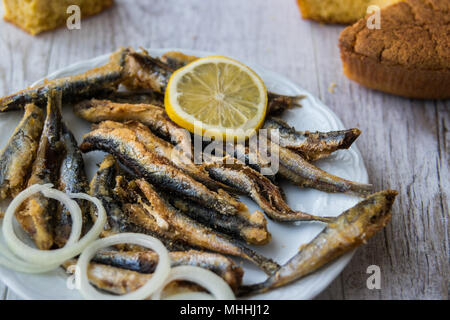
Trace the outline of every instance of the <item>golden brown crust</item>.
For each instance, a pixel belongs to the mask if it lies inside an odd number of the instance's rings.
[[[34,0],[25,2],[13,0],[3,0],[3,4],[5,9],[4,20],[18,27],[29,34],[34,35],[60,27],[64,25],[70,15],[66,12],[69,5],[79,5],[83,18],[95,15],[109,8],[114,4],[114,0],[63,0],[51,2],[40,0]]]
[[[365,18],[341,32],[340,41],[341,56],[344,66],[344,72],[350,79],[370,88],[410,98],[450,98],[450,37],[450,3],[446,0],[408,0],[381,10],[381,29],[367,29]]]

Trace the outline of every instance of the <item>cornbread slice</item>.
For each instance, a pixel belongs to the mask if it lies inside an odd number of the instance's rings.
[[[310,19],[325,23],[329,23],[350,24],[355,22],[366,15],[367,9],[370,5],[376,5],[382,8],[400,1],[402,0],[297,0],[303,19]]]
[[[26,0],[3,0],[4,10],[4,19],[14,24],[29,33],[35,35],[44,31],[54,29],[65,24],[70,14],[67,13],[67,8],[71,5],[79,5],[82,17],[84,17],[96,14],[109,7],[113,4],[113,0]]]
[[[367,87],[401,96],[413,98],[450,98],[450,0],[407,0],[381,10],[381,29],[368,29],[364,18],[341,33],[339,43],[344,70],[347,77]]]

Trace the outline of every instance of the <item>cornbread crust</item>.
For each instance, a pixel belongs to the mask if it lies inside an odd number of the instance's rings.
[[[324,23],[349,24],[353,23],[364,17],[366,15],[367,9],[370,5],[375,5],[381,8],[403,0],[296,0],[300,9],[303,18],[318,21]]]
[[[444,99],[450,97],[450,0],[407,0],[381,10],[381,29],[368,29],[366,25],[366,18],[361,20],[352,26],[345,29],[341,34],[339,42],[345,75],[352,80],[370,88],[405,97],[416,98]]]
[[[97,14],[113,5],[114,0],[60,0],[56,1],[40,0],[31,0],[27,1],[15,0],[3,0],[4,12],[4,20],[12,24],[33,35],[65,25],[68,17],[71,15],[67,13],[67,8],[71,5],[79,5],[82,18]]]

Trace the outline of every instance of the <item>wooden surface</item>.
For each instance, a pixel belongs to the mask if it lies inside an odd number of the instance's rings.
[[[342,73],[337,42],[342,26],[330,26],[302,20],[294,0],[150,0],[118,1],[116,6],[96,17],[83,21],[81,30],[70,31],[64,28],[56,31],[33,37],[4,22],[0,22],[0,94],[4,95],[20,89],[49,73],[73,63],[115,50],[118,46],[174,47],[213,51],[252,61],[286,76],[324,101],[342,120],[347,127],[359,127],[363,132],[357,143],[363,155],[371,181],[378,189],[392,188],[399,191],[391,224],[359,250],[342,274],[320,295],[317,299],[448,299],[449,267],[448,191],[449,187],[449,101],[421,101],[400,98],[368,90],[348,80]],[[366,286],[368,265],[378,265],[381,269],[381,290],[369,290]],[[16,295],[0,283],[0,299],[15,299]],[[332,83],[336,84],[333,94],[328,90]]]

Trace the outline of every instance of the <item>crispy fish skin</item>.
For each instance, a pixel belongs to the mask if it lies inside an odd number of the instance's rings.
[[[169,252],[169,256],[171,261],[171,267],[186,265],[196,266],[207,269],[215,273],[226,281],[235,292],[241,284],[244,272],[242,268],[235,264],[231,259],[219,254],[192,250],[187,251],[181,251]],[[99,263],[146,274],[154,272],[158,263],[158,256],[155,252],[147,251],[100,251],[94,256],[93,261]]]
[[[52,80],[48,80],[41,84],[34,87],[28,88],[0,99],[0,112],[3,112],[22,109],[25,104],[30,103],[34,103],[40,106],[44,106],[47,101],[47,94],[53,90],[61,90],[65,102],[73,102],[88,98],[100,93],[115,91],[123,79],[126,62],[126,58],[129,53],[129,49],[122,48],[111,55],[109,62],[105,65],[88,71],[79,75]]]
[[[132,292],[143,286],[152,276],[152,274],[145,274],[134,271],[124,269],[98,263],[91,262],[88,267],[88,279],[97,288],[113,294],[120,295]],[[162,298],[176,294],[190,292],[204,292],[205,290],[201,287],[192,283],[184,281],[173,281],[165,287],[162,293]],[[62,265],[68,273],[74,273],[76,262],[76,260],[69,260]]]
[[[257,148],[250,148],[240,143],[239,143],[229,148],[225,148],[225,154],[232,157],[258,172],[262,173],[264,168],[268,171],[272,171],[270,174],[265,173],[264,176],[272,182],[275,183],[276,181],[276,173],[271,170],[270,165],[271,163],[269,157],[262,155]]]
[[[184,214],[206,226],[225,234],[229,235],[235,239],[244,241],[249,244],[258,245],[263,245],[269,243],[271,239],[271,235],[267,229],[267,221],[259,211],[254,212],[250,217],[243,217],[239,215],[230,216],[221,214],[213,210],[204,207],[187,199],[172,196],[167,194],[162,194],[167,201]]]
[[[149,204],[146,208],[154,216],[160,216],[161,219],[166,221],[170,228],[176,231],[182,239],[191,245],[220,253],[241,257],[254,263],[269,274],[276,270],[279,266],[271,260],[260,255],[240,243],[201,224],[184,215],[174,208],[159,195],[149,183],[142,179],[135,181],[140,190],[144,195]]]
[[[147,51],[143,50],[140,52],[131,52],[127,58],[127,77],[123,84],[128,88],[133,90],[140,89],[148,89],[160,93],[164,93],[170,77],[175,70],[170,67],[158,59],[150,56]]]
[[[138,121],[146,125],[154,132],[160,136],[168,140],[173,144],[177,146],[188,156],[191,154],[192,145],[190,135],[187,130],[181,128],[169,119],[164,109],[158,106],[150,104],[139,104],[117,103],[107,100],[90,99],[82,102],[74,106],[74,111],[76,115],[92,123],[97,123],[108,120],[120,122],[133,121]]]
[[[186,65],[199,59],[198,57],[194,56],[190,56],[178,51],[168,51],[170,52],[166,52],[161,56],[160,60],[174,70],[180,69]]]
[[[139,122],[135,121],[126,122],[125,124],[109,121],[105,121],[99,124],[98,128],[126,128],[132,130],[135,134],[139,142],[143,144],[149,152],[152,152],[164,158],[193,178],[206,186],[210,189],[216,191],[223,189],[229,191],[235,191],[225,185],[210,178],[208,172],[204,170],[204,168],[195,164],[192,160],[183,153],[168,142],[154,135],[146,126]]]
[[[300,155],[289,149],[271,143],[269,146],[271,152],[275,152],[279,158],[279,175],[288,180],[301,187],[312,188],[326,192],[333,193],[346,193],[365,196],[370,193],[372,189],[372,185],[353,182],[333,175],[322,170],[310,163]]]
[[[85,170],[83,158],[77,142],[71,131],[67,127],[63,121],[62,128],[61,140],[64,145],[65,151],[65,155],[62,161],[59,177],[58,189],[66,193],[87,193],[89,188]],[[55,226],[54,230],[55,236],[55,244],[59,247],[63,247],[67,241],[70,235],[72,227],[72,220],[69,212],[63,205],[59,204],[55,217]],[[85,232],[90,219],[89,213],[90,211],[90,203],[84,200],[75,199],[80,207],[82,213],[83,223],[83,233]]]
[[[156,223],[150,219],[143,209],[137,210],[130,204],[126,203],[126,199],[122,199],[120,195],[117,191],[116,181],[118,180],[119,168],[118,164],[112,155],[107,155],[90,183],[90,194],[100,200],[105,208],[107,215],[107,221],[104,229],[101,234],[101,237],[106,237],[110,235],[126,232],[131,232],[147,234],[152,236],[156,236],[171,250],[184,250],[190,247],[176,241],[172,241],[169,235],[163,234],[157,228]],[[91,210],[91,220],[96,221],[95,210]]]
[[[30,173],[33,162],[36,156],[36,152],[38,148],[40,136],[44,125],[44,112],[34,104],[29,104],[25,106],[25,114],[9,140],[6,146],[0,153],[0,200],[10,197],[15,197],[19,192],[23,190],[27,183],[26,179]]]
[[[239,214],[239,211],[248,211],[247,207],[224,192],[217,193],[208,189],[203,185],[181,171],[164,159],[152,153],[148,152],[144,145],[140,143],[132,131],[124,128],[115,128],[111,129],[99,128],[85,135],[83,142],[80,147],[83,152],[87,152],[95,150],[101,150],[112,154],[123,164],[138,176],[142,177],[164,189],[173,191],[181,195],[189,198],[212,209],[214,209],[224,214]]]
[[[206,170],[216,179],[224,183],[239,189],[255,201],[271,219],[282,222],[303,221],[319,221],[327,223],[332,221],[333,218],[315,216],[299,211],[292,210],[284,200],[279,188],[264,176],[251,168],[231,158],[224,158],[205,165]]]
[[[309,161],[313,161],[324,158],[339,149],[348,149],[361,133],[361,130],[355,128],[346,130],[322,132],[297,131],[282,120],[274,117],[270,117],[265,120],[263,128],[266,129],[271,130],[271,136],[276,135],[280,146],[288,148],[299,152]]]
[[[39,106],[45,105],[47,101],[47,93],[53,90],[61,90],[63,95],[64,102],[74,102],[91,97],[97,94],[116,91],[123,78],[129,49],[122,48],[111,55],[108,63],[103,66],[93,69],[78,75],[52,80],[47,80],[42,84],[15,93],[6,97],[0,98],[0,112],[4,112],[8,111],[21,109],[26,103],[35,103]]]
[[[334,222],[330,224],[317,236],[309,243],[301,248],[302,249],[274,274],[264,282],[259,284],[249,286],[241,287],[239,295],[262,293],[272,289],[286,285],[303,277],[311,273],[347,252],[355,248],[364,243],[387,224],[391,218],[391,209],[396,196],[398,192],[391,190],[386,190],[381,192],[375,193],[348,210],[342,213]]]
[[[42,184],[51,183],[56,185],[58,181],[60,167],[65,150],[60,138],[62,126],[61,115],[61,91],[51,91],[48,97],[47,114],[35,161],[34,160],[31,176],[28,182],[28,186],[36,184]],[[53,229],[54,217],[57,207],[57,201],[45,197],[39,193],[28,198],[21,206],[16,214],[17,219],[22,226],[32,238],[39,249],[47,250],[52,247],[54,240]]]

